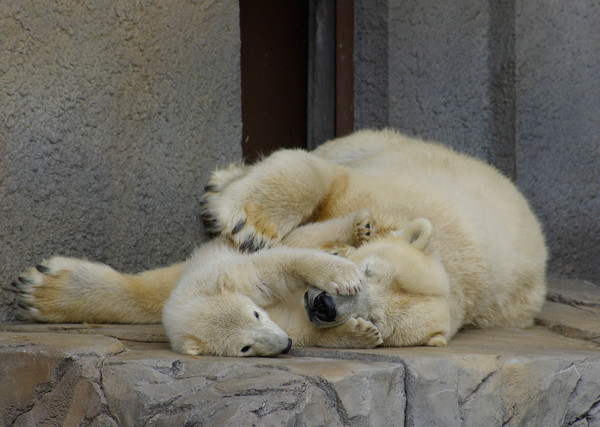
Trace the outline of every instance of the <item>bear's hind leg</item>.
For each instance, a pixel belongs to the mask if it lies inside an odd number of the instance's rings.
[[[293,230],[283,239],[282,244],[291,247],[295,247],[314,248],[324,250],[330,253],[335,252],[335,248],[346,249],[352,247],[356,248],[369,241],[375,236],[375,223],[372,212],[366,208],[362,208],[349,214],[345,217],[335,218],[325,221],[307,224],[298,227]]]
[[[282,150],[273,154],[257,164],[246,168],[242,176],[229,182],[225,187],[217,191],[209,186],[203,200],[202,217],[214,230],[218,230],[222,236],[230,240],[241,250],[253,251],[278,244],[290,231],[310,218],[321,202],[330,196],[334,180],[339,181],[338,166],[301,150]]]
[[[184,268],[185,263],[178,264],[162,269],[154,270],[135,275],[124,275],[106,265],[73,258],[54,257],[24,272],[14,284],[19,300],[19,304],[26,316],[38,321],[58,323],[77,323],[81,322],[100,323],[157,323],[161,321],[162,307]]]

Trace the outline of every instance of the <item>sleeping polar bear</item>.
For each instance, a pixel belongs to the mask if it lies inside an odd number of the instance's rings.
[[[529,326],[544,301],[546,249],[540,226],[524,198],[510,181],[486,164],[436,144],[412,139],[391,131],[363,131],[327,143],[310,153],[300,150],[282,150],[251,166],[235,165],[214,172],[205,192],[203,208],[204,223],[221,236],[201,247],[187,262],[134,275],[123,275],[106,266],[68,258],[53,258],[24,274],[18,281],[21,303],[31,317],[44,321],[145,323],[162,319],[174,349],[188,354],[271,355],[288,350],[291,337],[296,344],[335,347],[358,347],[422,345],[441,346],[462,327]],[[356,235],[366,236],[376,223],[377,232],[361,241]]]

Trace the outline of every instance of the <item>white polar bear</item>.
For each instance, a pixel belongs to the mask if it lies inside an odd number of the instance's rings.
[[[289,351],[292,336],[297,344],[319,346],[369,348],[382,344],[380,331],[369,321],[353,316],[333,327],[321,329],[313,327],[302,306],[302,298],[309,285],[334,295],[356,295],[363,285],[364,276],[357,265],[343,258],[317,250],[282,246],[250,254],[240,252],[218,237],[200,246],[186,262],[134,275],[122,274],[105,265],[73,258],[55,257],[45,261],[23,274],[16,283],[21,305],[30,318],[50,322],[133,323],[158,323],[162,320],[173,349],[191,355],[205,354],[229,356],[272,356]],[[296,229],[292,235],[304,241],[317,234],[317,242],[329,241],[331,245],[360,245],[368,239],[372,229],[370,212],[363,209],[344,218]],[[276,324],[269,315],[277,317]]]
[[[364,276],[353,262],[315,250],[285,247],[267,249],[251,254],[240,253],[220,239],[215,239],[195,251],[164,306],[162,320],[173,349],[188,354],[212,354],[234,356],[273,355],[288,351],[293,341],[305,345],[373,347],[382,342],[379,331],[368,321],[354,319],[337,323],[336,327],[319,330],[313,327],[305,313],[301,301],[309,283],[322,292],[334,295],[347,295],[349,299],[360,290]],[[362,211],[347,218],[342,222],[351,226],[357,216],[366,216]],[[332,228],[324,225],[324,232],[331,232]]]
[[[122,275],[103,265],[94,264],[101,274],[83,266],[86,261],[55,258],[20,277],[21,303],[32,317],[47,321],[94,321],[92,313],[107,322],[139,322],[158,321],[164,304],[164,322],[175,349],[192,354],[204,353],[233,355],[272,354],[288,349],[287,335],[297,344],[342,347],[442,345],[463,326],[530,326],[544,299],[547,250],[538,221],[515,186],[492,167],[442,146],[413,139],[391,131],[364,131],[326,143],[311,153],[300,150],[281,150],[252,166],[236,165],[215,172],[206,188],[203,210],[204,223],[221,236],[188,262],[134,276]],[[373,221],[357,226],[365,208],[370,209]],[[226,240],[245,252],[259,251],[250,255],[227,248]],[[274,323],[252,324],[251,319],[265,321],[266,313]],[[252,338],[251,330],[262,330],[264,339]],[[318,251],[317,246],[346,258]],[[220,318],[227,306],[233,314]],[[369,230],[376,224],[377,232],[368,237]]]

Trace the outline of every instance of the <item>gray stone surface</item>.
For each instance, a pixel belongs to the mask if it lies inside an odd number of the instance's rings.
[[[553,280],[548,287],[547,299],[543,311],[538,315],[536,320],[538,324],[543,325],[558,333],[569,337],[587,340],[600,344],[600,287],[590,282],[580,282],[564,280]]]
[[[139,270],[184,259],[202,237],[198,203],[207,175],[217,164],[224,165],[241,157],[241,122],[238,1],[217,1],[131,2],[126,0],[82,3],[28,2],[6,0],[0,8],[0,255],[0,283],[5,286],[24,268],[54,254],[72,255],[105,262],[125,271]],[[12,318],[12,295],[6,292],[0,294],[0,320]]]
[[[23,425],[309,425],[390,426],[395,425],[480,426],[487,425],[600,426],[600,345],[595,339],[565,337],[556,329],[538,326],[523,330],[508,328],[462,331],[444,348],[381,348],[369,350],[345,350],[292,347],[291,354],[274,358],[252,358],[188,357],[169,350],[160,326],[2,324],[0,328],[0,425]],[[546,306],[538,318],[551,325],[566,324],[573,330],[586,330],[595,320],[595,332],[600,332],[600,312],[587,309],[600,306],[600,294],[589,283],[552,283],[551,310]],[[580,322],[583,318],[563,316],[574,309],[588,316],[588,323]]]
[[[516,36],[517,70],[517,123],[516,130],[518,169],[517,180],[544,222],[550,248],[552,271],[574,277],[600,282],[600,174],[600,61],[600,4],[596,2],[542,2],[522,1],[517,3]]]
[[[3,424],[36,425],[45,421],[100,424],[107,421],[113,425],[183,425],[187,423],[237,425],[484,425],[564,425],[580,419],[597,426],[600,421],[593,413],[600,397],[597,384],[600,379],[600,354],[597,348],[538,329],[523,331],[499,330],[462,332],[447,349],[408,348],[361,351],[331,351],[316,349],[296,349],[291,355],[272,359],[233,359],[209,357],[187,357],[173,353],[163,344],[146,344],[123,342],[98,335],[0,333],[1,384]]]

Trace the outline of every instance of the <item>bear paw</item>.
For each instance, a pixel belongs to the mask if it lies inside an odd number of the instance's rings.
[[[244,163],[240,161],[230,164],[227,168],[217,169],[212,172],[208,182],[204,189],[207,192],[219,192],[232,182],[244,176],[247,171],[247,166],[243,164]]]
[[[206,192],[203,196],[201,204],[202,209],[201,218],[207,231],[213,234],[219,234],[227,239],[242,252],[253,252],[277,244],[285,233],[281,233],[273,221],[265,216],[265,208],[259,203],[253,202],[252,194],[256,193],[256,183],[254,179],[246,174],[244,169],[240,170],[234,169],[228,177],[229,180],[220,176],[224,174],[219,170],[213,173],[213,177],[205,188]]]
[[[82,298],[82,290],[84,286],[95,289],[102,289],[104,285],[117,281],[118,273],[107,266],[73,258],[54,257],[41,263],[21,274],[13,284],[18,299],[17,303],[25,317],[38,321],[61,323],[85,321],[81,317],[85,317],[85,305],[91,303]]]
[[[312,272],[311,277],[307,277],[309,282],[318,288],[332,295],[352,295],[358,293],[362,287],[364,277],[357,265],[343,258],[336,257],[325,262],[319,269]]]
[[[445,337],[442,333],[436,333],[428,339],[428,341],[424,344],[427,346],[439,347],[443,347],[447,345],[447,341]]]
[[[369,209],[363,208],[356,212],[353,222],[354,232],[354,243],[356,247],[358,247],[374,238],[376,231],[375,224],[372,213]]]
[[[351,347],[356,348],[374,348],[383,343],[381,333],[377,327],[371,322],[359,317],[349,319],[344,325],[345,329],[345,333],[351,342]]]
[[[247,168],[242,162],[236,162],[223,169],[218,169],[212,172],[208,182],[204,188],[204,194],[201,203],[201,218],[206,232],[214,235],[218,234],[222,231],[223,227],[215,212],[210,210],[210,206],[214,205],[221,192],[231,183],[240,179],[246,174]],[[238,222],[244,220],[240,216]]]
[[[69,264],[70,259],[56,257],[39,264],[23,273],[18,278],[18,280],[12,283],[18,298],[17,304],[21,309],[24,316],[34,320],[48,322],[59,322],[63,321],[59,311],[55,311],[58,299],[74,270]]]

